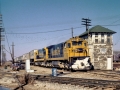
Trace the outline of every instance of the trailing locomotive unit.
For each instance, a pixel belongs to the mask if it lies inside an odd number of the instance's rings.
[[[30,64],[33,65],[34,63],[34,59],[36,58],[36,54],[35,53],[39,50],[36,49],[29,52],[29,54]]]
[[[54,45],[49,46],[45,48],[41,49],[37,51],[36,52],[36,58],[34,60],[36,65],[39,65],[49,67],[57,67],[66,69],[79,70],[90,70],[91,68],[90,58],[87,52],[88,52],[87,43],[88,42],[78,37],[74,37],[76,38],[72,38],[68,40],[65,42]]]

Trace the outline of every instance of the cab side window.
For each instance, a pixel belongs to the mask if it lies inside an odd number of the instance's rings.
[[[68,44],[68,48],[71,48],[71,44],[69,42]]]
[[[64,47],[65,49],[67,44],[65,42]]]

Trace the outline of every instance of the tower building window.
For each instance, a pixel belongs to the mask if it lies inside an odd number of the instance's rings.
[[[110,38],[107,38],[107,44],[110,44]]]
[[[98,37],[98,33],[95,33],[95,37]]]
[[[101,33],[101,37],[104,37],[104,33]]]
[[[98,43],[98,39],[95,39],[95,43]]]
[[[110,37],[112,35],[109,33],[108,32],[107,37]]]
[[[101,43],[103,44],[104,43],[104,39],[101,39]]]

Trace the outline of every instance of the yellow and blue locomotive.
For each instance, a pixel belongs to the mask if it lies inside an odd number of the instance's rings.
[[[34,52],[35,56],[34,61],[35,65],[39,65],[49,67],[55,67],[67,69],[78,70],[90,70],[92,66],[90,62],[90,58],[88,52],[87,41],[81,38],[77,37],[73,37],[66,41],[55,45],[51,45],[42,49],[36,50],[36,52]]]

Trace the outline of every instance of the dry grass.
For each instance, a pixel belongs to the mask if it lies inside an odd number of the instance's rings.
[[[27,74],[21,75],[19,76],[18,79],[21,84],[33,84],[35,80],[34,79],[30,74],[26,73]]]

